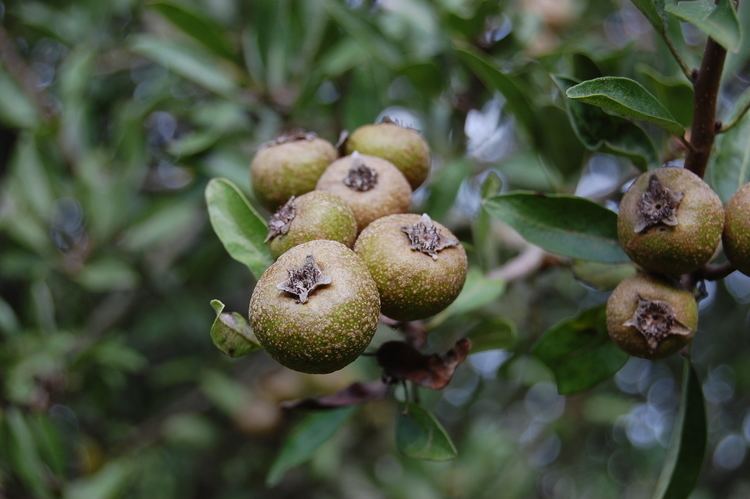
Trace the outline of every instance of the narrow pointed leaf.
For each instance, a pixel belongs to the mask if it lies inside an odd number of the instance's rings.
[[[266,478],[266,485],[271,486],[278,484],[287,471],[311,459],[318,448],[331,438],[354,412],[354,407],[346,407],[339,409],[329,410],[312,413],[296,424],[284,443],[280,452],[275,459]]]
[[[438,420],[428,411],[413,403],[409,403],[403,411],[399,413],[396,425],[396,442],[398,450],[406,456],[415,459],[438,461],[450,460],[457,456],[457,451],[448,434]]]
[[[609,263],[626,262],[628,258],[620,247],[617,236],[617,214],[587,199],[573,196],[551,194],[547,195],[521,192],[516,192],[492,197],[484,201],[484,208],[493,216],[505,222],[516,230],[528,241],[550,252],[580,259]]]
[[[684,364],[681,405],[673,427],[673,433],[663,468],[657,484],[654,499],[681,499],[689,496],[696,484],[702,467],[706,448],[707,436],[707,427],[706,410],[701,383],[689,359],[685,359]]]
[[[264,221],[252,207],[237,186],[227,179],[219,178],[210,180],[206,188],[205,195],[211,224],[215,232],[232,258],[246,265],[252,274],[258,278],[271,263],[272,259],[270,252],[265,242],[267,227]]]
[[[632,0],[632,2],[644,15],[655,29],[660,33],[665,33],[665,14],[664,10],[665,0]]]
[[[573,318],[561,322],[547,331],[532,349],[532,353],[551,369],[556,379],[558,390],[561,394],[570,394],[585,390],[614,375],[627,361],[628,356],[609,339],[606,327],[606,314],[604,305],[585,311]]]
[[[720,0],[716,2],[712,0],[690,0],[664,6],[667,12],[682,20],[692,24],[725,48],[730,51],[735,52],[739,49],[742,39],[740,23],[732,0]]]
[[[684,132],[684,128],[659,101],[639,83],[628,78],[620,77],[602,77],[582,82],[568,89],[566,95],[570,98],[597,106],[610,113],[631,119],[647,121],[655,124],[665,129],[671,133],[680,135]]]

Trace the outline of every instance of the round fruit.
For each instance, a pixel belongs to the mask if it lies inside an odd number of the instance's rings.
[[[255,156],[250,166],[251,185],[259,201],[269,208],[274,209],[286,202],[292,196],[297,196],[312,191],[318,179],[328,165],[338,157],[336,149],[328,142],[309,132],[295,132],[282,136],[262,146]]]
[[[357,234],[357,225],[354,214],[347,204],[339,197],[330,193],[318,191],[313,191],[298,197],[291,197],[270,219],[267,240],[272,256],[276,258],[291,248],[302,243],[320,239],[337,241],[349,247],[354,244]]]
[[[750,183],[743,186],[727,203],[725,213],[725,224],[723,236],[723,246],[727,257],[736,268],[746,275],[750,275]]]
[[[666,357],[676,352],[689,343],[694,335],[698,324],[698,307],[693,295],[688,291],[678,289],[665,282],[649,276],[641,274],[624,280],[618,285],[608,299],[606,310],[608,332],[610,337],[618,346],[631,355],[651,359]]]
[[[415,189],[424,182],[428,175],[431,163],[429,147],[420,133],[415,130],[401,126],[390,120],[381,123],[362,126],[354,131],[348,138],[346,144],[346,150],[349,155],[355,151],[360,153],[383,158],[394,164],[403,174],[409,182],[412,188]]]
[[[316,189],[334,193],[343,199],[351,208],[357,221],[359,231],[363,230],[372,221],[387,215],[407,212],[411,201],[411,187],[401,172],[387,160],[354,152],[353,154],[334,161],[326,170],[318,181]]]
[[[720,241],[724,220],[724,214],[720,199],[704,181],[688,170],[681,168],[667,167],[644,173],[638,177],[622,199],[618,219],[618,233],[620,244],[631,259],[646,270],[667,275],[677,275],[695,271],[707,263],[714,254]]]
[[[363,262],[354,252],[342,244],[334,241],[316,240],[296,246],[285,253],[262,274],[252,294],[249,311],[251,325],[258,340],[269,354],[282,365],[301,372],[312,373],[328,373],[343,368],[357,358],[369,344],[378,325],[380,305],[376,285]]]
[[[462,289],[467,271],[467,258],[464,249],[452,233],[442,225],[432,221],[427,215],[397,214],[381,218],[371,223],[360,235],[355,244],[355,251],[361,256],[378,286],[383,314],[395,320],[413,320],[425,318],[438,313],[452,303]]]

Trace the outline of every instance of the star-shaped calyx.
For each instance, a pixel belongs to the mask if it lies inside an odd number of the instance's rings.
[[[278,289],[296,297],[296,302],[302,304],[307,302],[310,294],[318,287],[331,284],[332,280],[330,276],[324,275],[321,269],[315,261],[313,255],[307,255],[305,261],[302,266],[295,268],[287,269],[287,280],[277,285]]]
[[[288,233],[290,226],[296,215],[295,200],[295,196],[291,196],[288,201],[271,216],[268,226],[268,232],[265,241],[266,242],[280,235],[283,235]]]
[[[427,214],[423,214],[419,222],[415,224],[401,227],[402,232],[406,234],[409,240],[412,251],[419,251],[430,256],[433,260],[437,260],[439,252],[446,248],[458,246],[459,242],[455,239],[443,236],[441,232],[431,219]]]
[[[346,177],[342,180],[346,186],[355,191],[364,192],[371,190],[377,185],[378,175],[375,170],[366,165],[361,155],[355,151],[352,155],[351,164]]]
[[[677,210],[684,196],[683,192],[676,192],[662,185],[656,174],[649,177],[648,188],[642,195],[638,203],[638,219],[633,231],[637,233],[641,233],[653,226],[664,225],[673,227],[678,224],[677,215]]]
[[[689,336],[691,333],[690,329],[682,324],[678,321],[671,305],[665,302],[656,300],[650,300],[639,296],[637,305],[633,316],[624,323],[623,326],[633,327],[641,333],[645,339],[651,351],[655,351],[661,342],[670,335]]]

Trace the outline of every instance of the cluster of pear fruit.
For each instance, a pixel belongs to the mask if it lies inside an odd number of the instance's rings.
[[[750,183],[743,186],[725,206],[709,185],[691,171],[678,167],[663,167],[640,175],[622,198],[618,218],[618,238],[626,254],[640,268],[638,274],[621,282],[609,297],[607,304],[607,328],[612,340],[629,354],[650,359],[665,357],[680,350],[692,340],[698,325],[698,306],[692,290],[694,279],[687,279],[687,285],[681,277],[701,271],[714,256],[723,240],[723,251],[733,268],[750,276]]]
[[[251,183],[257,199],[271,211],[266,242],[275,261],[258,279],[250,300],[249,315],[254,334],[271,357],[288,368],[307,373],[328,373],[343,368],[362,354],[373,338],[381,314],[398,321],[418,320],[437,314],[455,300],[464,285],[467,269],[467,256],[460,242],[446,227],[424,215],[409,213],[412,192],[427,179],[431,164],[430,149],[420,133],[388,119],[380,123],[362,126],[349,135],[341,148],[346,155],[340,158],[337,148],[314,133],[299,131],[287,134],[261,146],[250,166]]]

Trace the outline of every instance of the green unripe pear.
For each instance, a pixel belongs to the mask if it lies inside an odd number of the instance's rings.
[[[272,358],[288,368],[307,373],[328,373],[341,369],[356,359],[370,343],[378,324],[380,304],[376,285],[363,262],[351,249],[336,241],[316,240],[296,246],[285,253],[262,274],[252,294],[249,311],[251,325],[258,340]]]
[[[380,295],[383,314],[393,319],[405,321],[426,318],[439,312],[453,302],[462,289],[467,274],[467,257],[462,245],[448,229],[438,223],[431,221],[427,215],[407,214],[394,214],[373,221],[360,235],[355,244],[355,250],[365,263],[377,285]]]
[[[622,199],[618,219],[618,234],[620,243],[627,254],[638,265],[651,272],[673,276],[694,271],[704,266],[713,256],[721,239],[724,217],[721,201],[709,186],[700,178],[688,170],[682,168],[666,167],[647,172],[638,177]]]
[[[723,236],[723,246],[726,256],[735,267],[746,275],[750,275],[750,182],[739,189],[726,205],[725,214],[725,224]]]
[[[698,308],[694,296],[688,291],[676,288],[664,281],[643,274],[639,274],[624,280],[617,286],[608,299],[606,311],[608,332],[610,337],[618,346],[631,355],[649,359],[661,358],[675,353],[691,341],[697,329],[698,323]]]
[[[373,221],[384,216],[408,211],[411,201],[411,187],[402,173],[391,163],[385,159],[356,153],[336,160],[329,166],[318,181],[316,189],[333,193],[342,198],[352,210],[357,221],[358,231],[362,230]]]
[[[267,240],[272,256],[276,258],[294,246],[310,241],[323,239],[336,241],[350,247],[354,244],[357,234],[357,225],[354,214],[347,204],[339,197],[334,194],[320,191],[313,191],[298,197],[293,197],[272,216],[269,222],[269,229]]]
[[[351,154],[356,151],[362,154],[383,158],[394,164],[404,175],[413,189],[419,187],[427,177],[429,173],[431,162],[429,147],[420,133],[415,130],[401,126],[391,121],[386,121],[376,124],[366,125],[356,129],[348,138],[346,144],[346,153]]]
[[[338,157],[336,149],[328,142],[309,132],[294,132],[280,137],[262,146],[256,154],[250,166],[251,184],[258,200],[269,209],[275,209],[283,204],[292,196],[298,196],[313,190],[318,180],[328,165]]]

